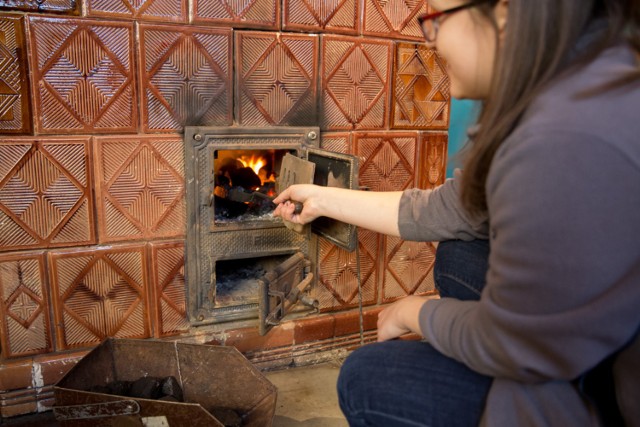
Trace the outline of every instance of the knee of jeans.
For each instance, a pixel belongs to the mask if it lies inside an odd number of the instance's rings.
[[[368,352],[369,348],[367,345],[352,352],[342,364],[337,381],[337,387],[339,402],[342,409],[345,413],[356,411],[357,402],[361,401],[360,396],[361,392],[359,391],[363,385],[363,381],[367,375],[363,375],[363,371],[368,365],[363,359]]]

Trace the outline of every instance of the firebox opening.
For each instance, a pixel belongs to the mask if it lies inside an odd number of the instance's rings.
[[[282,255],[228,260],[219,260],[215,262],[216,286],[216,294],[214,299],[216,308],[252,304],[258,304],[259,300],[259,279],[268,272],[273,270],[291,256],[291,254]]]
[[[244,149],[240,150],[214,150],[213,168],[214,180],[213,196],[214,200],[214,223],[221,223],[255,221],[275,221],[272,214],[275,207],[271,200],[276,194],[275,182],[285,154],[293,151],[284,149]]]

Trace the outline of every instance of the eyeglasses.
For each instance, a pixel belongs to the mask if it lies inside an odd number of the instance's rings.
[[[431,43],[435,42],[439,28],[441,18],[448,15],[470,8],[489,1],[491,0],[477,0],[466,4],[449,9],[433,13],[429,13],[421,15],[417,19],[422,30],[426,41]]]

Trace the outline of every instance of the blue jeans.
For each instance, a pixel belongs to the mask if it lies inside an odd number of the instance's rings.
[[[492,378],[476,373],[457,361],[443,355],[424,341],[393,341],[365,345],[353,352],[343,364],[338,381],[338,390],[340,406],[351,426],[377,426],[381,427],[410,426],[449,427],[478,426]],[[440,243],[437,250],[434,271],[436,286],[442,296],[464,299],[478,299],[485,283],[489,246],[487,241],[477,240],[471,242],[449,241]]]

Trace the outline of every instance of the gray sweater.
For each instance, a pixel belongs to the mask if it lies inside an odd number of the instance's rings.
[[[638,84],[584,99],[576,99],[574,94],[634,68],[636,59],[628,48],[619,46],[605,51],[597,60],[566,79],[557,81],[533,102],[518,126],[495,154],[486,185],[488,217],[471,222],[460,205],[458,180],[455,176],[433,191],[407,190],[400,201],[399,222],[401,236],[408,240],[437,241],[448,239],[489,238],[491,248],[486,285],[479,302],[445,298],[426,302],[419,315],[422,334],[436,349],[481,373],[495,378],[487,399],[482,426],[555,426],[562,427],[598,425],[598,421],[570,382],[633,338],[640,324],[640,88]]]

